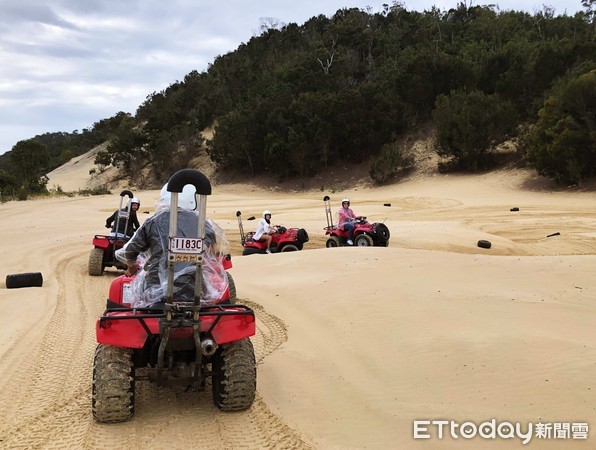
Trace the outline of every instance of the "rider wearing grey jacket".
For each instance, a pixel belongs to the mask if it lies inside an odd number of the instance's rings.
[[[170,215],[170,194],[164,185],[161,197],[156,206],[156,214],[145,221],[135,234],[122,249],[116,251],[116,257],[127,264],[126,276],[136,275],[139,268],[137,258],[146,261],[133,283],[133,307],[145,307],[164,300],[167,286],[167,263]],[[223,231],[209,219],[205,223],[205,230],[203,270],[204,279],[202,301],[212,303],[218,300],[227,289],[227,277],[222,263],[223,253],[219,250],[227,244]],[[179,196],[177,229],[176,237],[197,237],[199,215],[195,210],[194,186],[188,184]],[[188,262],[176,262],[174,270],[174,299],[180,301],[193,301],[196,269],[195,264]]]

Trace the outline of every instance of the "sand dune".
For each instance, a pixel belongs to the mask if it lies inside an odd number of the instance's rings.
[[[104,232],[103,222],[118,204],[118,194],[4,203],[0,208],[4,237],[0,252],[0,274],[40,271],[45,275],[43,288],[2,289],[0,328],[0,448],[190,448],[251,448],[367,448],[371,449],[452,448],[594,448],[596,417],[596,276],[596,193],[531,190],[531,172],[501,171],[479,176],[428,176],[381,188],[360,187],[340,192],[273,192],[246,185],[215,185],[208,206],[209,215],[224,228],[232,245],[234,279],[241,299],[256,310],[259,331],[253,339],[258,359],[258,397],[250,412],[224,415],[212,405],[210,393],[180,393],[139,382],[136,417],[130,422],[114,426],[97,425],[91,418],[90,401],[95,318],[101,313],[110,281],[120,273],[111,270],[99,278],[86,275],[92,234]],[[532,438],[530,445],[522,445],[520,438],[438,438],[436,428],[429,428],[430,439],[414,439],[414,420],[442,420],[479,423],[491,420],[522,424],[525,431],[530,423],[589,423],[589,439],[583,440],[580,433],[548,439]],[[343,195],[348,195],[356,212],[386,223],[392,234],[389,248],[325,248],[323,195],[329,193],[335,208]],[[306,228],[312,239],[301,252],[242,257],[235,211],[242,210],[244,216],[260,214],[264,208],[272,210],[275,223]],[[151,213],[158,191],[141,191],[142,210]],[[52,179],[61,184],[76,177],[65,170]],[[492,249],[478,248],[478,239],[491,240]]]

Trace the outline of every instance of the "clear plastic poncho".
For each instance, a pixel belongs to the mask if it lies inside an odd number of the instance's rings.
[[[165,301],[167,289],[167,263],[170,215],[169,204],[160,200],[156,206],[157,213],[145,221],[123,248],[116,251],[116,258],[123,262],[137,262],[139,269],[131,285],[131,308],[149,307],[155,303]],[[210,306],[220,301],[228,288],[228,279],[223,266],[223,260],[228,252],[229,244],[222,229],[208,218],[205,224],[205,239],[203,245],[204,250],[202,267],[203,281],[203,290],[200,300],[201,306]],[[174,302],[194,302],[196,264],[187,262],[176,262],[174,266],[174,283],[173,298]],[[178,228],[176,236],[183,237],[197,237],[199,213],[178,207]]]

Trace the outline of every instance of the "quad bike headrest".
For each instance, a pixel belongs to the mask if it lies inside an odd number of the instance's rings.
[[[210,183],[207,177],[200,171],[193,169],[181,169],[174,174],[169,180],[167,184],[167,190],[170,192],[176,192],[181,193],[186,185],[191,185],[195,187],[195,190],[198,195],[211,195],[212,192]]]

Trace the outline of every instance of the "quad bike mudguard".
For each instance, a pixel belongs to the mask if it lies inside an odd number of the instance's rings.
[[[104,313],[96,323],[96,335],[98,343],[130,348],[142,348],[150,335],[160,333],[160,319],[167,317],[164,312],[153,309],[140,309],[124,308],[116,311]],[[201,311],[201,332],[210,334],[218,345],[250,337],[255,334],[256,330],[253,310],[243,305],[219,305]],[[182,333],[180,337],[192,336],[192,328],[186,327],[186,334]]]

